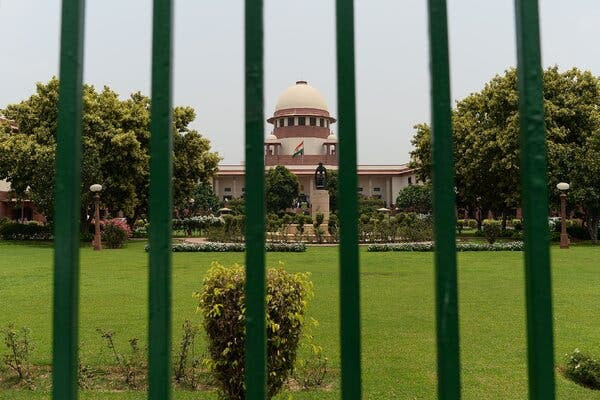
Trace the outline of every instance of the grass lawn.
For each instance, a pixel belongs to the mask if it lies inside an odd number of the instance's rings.
[[[375,400],[400,399],[436,399],[433,272],[431,253],[367,253],[364,247],[361,251],[363,378],[364,398]],[[527,399],[526,345],[522,252],[474,252],[459,254],[459,287],[463,398],[475,400]],[[138,337],[145,343],[147,318],[147,256],[140,241],[124,249],[94,252],[88,247],[82,248],[80,337],[84,362],[91,364],[107,364],[112,360],[95,328],[114,330],[119,345],[125,347],[127,338]],[[577,347],[600,356],[600,263],[600,247],[577,245],[567,251],[552,248],[556,360],[562,364],[564,354]],[[51,320],[52,250],[50,246],[0,242],[0,327],[10,322],[31,328],[37,346],[34,358],[35,364],[49,364],[51,359]],[[319,321],[315,341],[323,346],[334,367],[339,368],[338,278],[337,247],[310,247],[306,253],[269,253],[267,258],[271,266],[282,260],[290,271],[311,271],[316,295],[310,306],[309,314]],[[200,288],[204,275],[212,260],[227,264],[244,261],[242,253],[174,253],[173,302],[174,345],[178,343],[181,323],[186,319],[200,320],[192,293]],[[572,400],[600,400],[600,392],[582,388],[557,375],[558,398]],[[292,393],[293,399],[339,399],[339,383],[335,382],[332,389]],[[145,399],[145,392],[97,393],[83,391],[81,399]],[[0,399],[50,399],[48,391],[0,390]],[[216,399],[215,393],[176,391],[174,399]],[[287,393],[279,399],[289,399]]]

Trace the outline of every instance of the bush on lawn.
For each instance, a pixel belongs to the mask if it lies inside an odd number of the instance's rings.
[[[52,232],[50,226],[45,225],[41,225],[33,221],[25,224],[10,222],[0,225],[0,239],[7,240],[48,240],[52,239]]]
[[[208,336],[209,364],[223,397],[229,400],[243,400],[245,396],[244,378],[245,368],[245,268],[239,264],[227,268],[215,262],[204,280],[202,290],[195,294],[199,299],[199,307],[204,317],[204,327]],[[267,389],[268,399],[273,398],[281,389],[293,370],[308,301],[313,296],[313,286],[308,274],[290,273],[280,268],[270,268],[267,272],[267,365],[268,372]]]
[[[493,244],[496,240],[502,233],[502,227],[500,221],[489,220],[485,220],[482,229],[486,239],[488,243]]]
[[[104,221],[102,235],[102,240],[105,245],[109,248],[119,248],[123,247],[124,243],[132,236],[132,232],[130,228],[127,223],[120,219],[113,219]]]
[[[172,251],[175,252],[245,252],[245,243],[228,243],[206,242],[204,243],[180,243],[172,245]],[[306,252],[306,244],[302,243],[282,243],[274,242],[265,244],[265,251],[270,252]],[[149,246],[146,246],[146,251],[149,251]]]
[[[398,243],[376,244],[372,244],[367,247],[368,252],[387,252],[391,251],[402,252],[429,252],[434,251],[435,247],[433,242],[428,243]],[[505,242],[492,244],[482,243],[457,243],[456,250],[460,252],[467,251],[522,251],[524,247],[522,242]]]
[[[579,351],[579,349],[575,349],[573,353],[566,355],[566,364],[563,371],[566,377],[583,386],[593,389],[600,390],[600,360],[594,358]]]

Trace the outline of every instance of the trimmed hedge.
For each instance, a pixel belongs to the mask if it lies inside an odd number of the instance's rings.
[[[563,372],[566,377],[582,386],[592,389],[600,390],[600,360],[579,351],[579,349],[575,349],[573,353],[566,355],[566,363],[563,369]]]
[[[5,240],[22,240],[43,241],[52,239],[52,231],[49,225],[41,225],[35,222],[31,222],[24,224],[11,222],[0,225],[0,239]]]
[[[435,250],[434,243],[393,243],[389,244],[372,244],[368,246],[368,252],[388,252],[392,251],[399,252],[431,252]],[[457,243],[456,250],[460,252],[469,251],[522,251],[524,247],[523,242],[505,242],[492,244],[484,243]]]
[[[180,243],[172,245],[172,251],[175,252],[245,252],[245,243],[229,243],[207,242],[205,243]],[[306,252],[306,245],[303,243],[266,243],[265,248],[266,252]],[[149,249],[148,244],[145,248],[147,252]]]

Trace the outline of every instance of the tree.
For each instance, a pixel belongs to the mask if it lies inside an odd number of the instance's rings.
[[[430,184],[423,185],[409,185],[400,191],[396,200],[396,205],[401,211],[414,212],[421,214],[430,214],[432,211],[432,189]]]
[[[266,198],[266,207],[268,212],[274,212],[276,213],[292,206],[294,201],[299,196],[299,181],[296,175],[289,171],[286,167],[280,165],[267,171],[265,180]]]
[[[495,76],[480,92],[474,93],[459,101],[453,111],[453,131],[457,197],[458,205],[470,211],[481,209],[483,216],[490,210],[506,217],[507,210],[520,206],[520,152],[517,77],[515,69],[509,69],[502,75]],[[548,178],[552,204],[558,207],[558,194],[554,188],[557,182],[568,180],[587,168],[586,163],[579,155],[585,153],[588,138],[600,130],[600,80],[587,71],[581,71],[575,68],[562,72],[555,66],[544,71],[544,97],[548,152]],[[416,131],[412,141],[415,148],[411,155],[411,166],[419,169],[420,178],[426,180],[431,178],[431,147],[429,126],[422,124],[415,126]],[[579,206],[587,216],[594,214],[593,207],[573,190],[569,195],[570,204]],[[583,189],[590,191],[600,190],[587,180]]]
[[[103,184],[102,203],[112,214],[121,211],[132,220],[147,213],[148,201],[150,99],[138,92],[121,101],[118,94],[105,86],[100,92],[90,85],[84,85],[82,133],[83,150],[82,157],[82,185],[81,189],[82,217],[88,215],[87,208],[92,202],[92,196],[87,188],[94,183]],[[38,83],[34,94],[20,103],[9,105],[1,113],[7,118],[15,121],[19,128],[17,133],[5,126],[0,131],[0,179],[6,179],[19,197],[28,195],[49,221],[53,220],[55,147],[56,143],[59,81],[53,77],[47,84]],[[174,107],[173,114],[174,177],[173,181],[175,205],[189,200],[199,182],[207,182],[216,172],[220,158],[217,153],[210,152],[210,142],[188,126],[195,117],[194,109],[187,107]]]
[[[329,200],[330,212],[334,213],[337,209],[338,184],[338,171],[329,169],[327,171],[327,175],[326,188],[329,194]]]
[[[194,213],[199,212],[203,214],[208,214],[216,212],[218,210],[220,202],[211,185],[207,183],[198,184],[192,197],[194,201],[190,208]]]

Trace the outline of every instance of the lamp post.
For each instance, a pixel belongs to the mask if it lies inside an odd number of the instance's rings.
[[[94,197],[95,201],[95,211],[94,215],[95,223],[94,221],[95,229],[95,233],[93,243],[93,249],[98,251],[102,249],[100,230],[100,216],[99,203],[100,197],[99,193],[102,189],[102,185],[98,184],[94,184],[90,186],[90,192],[95,193]]]
[[[568,190],[570,186],[569,184],[564,182],[559,182],[556,187],[561,191],[560,195],[561,203],[561,224],[560,247],[562,249],[569,249],[569,240],[566,229],[566,190]]]

